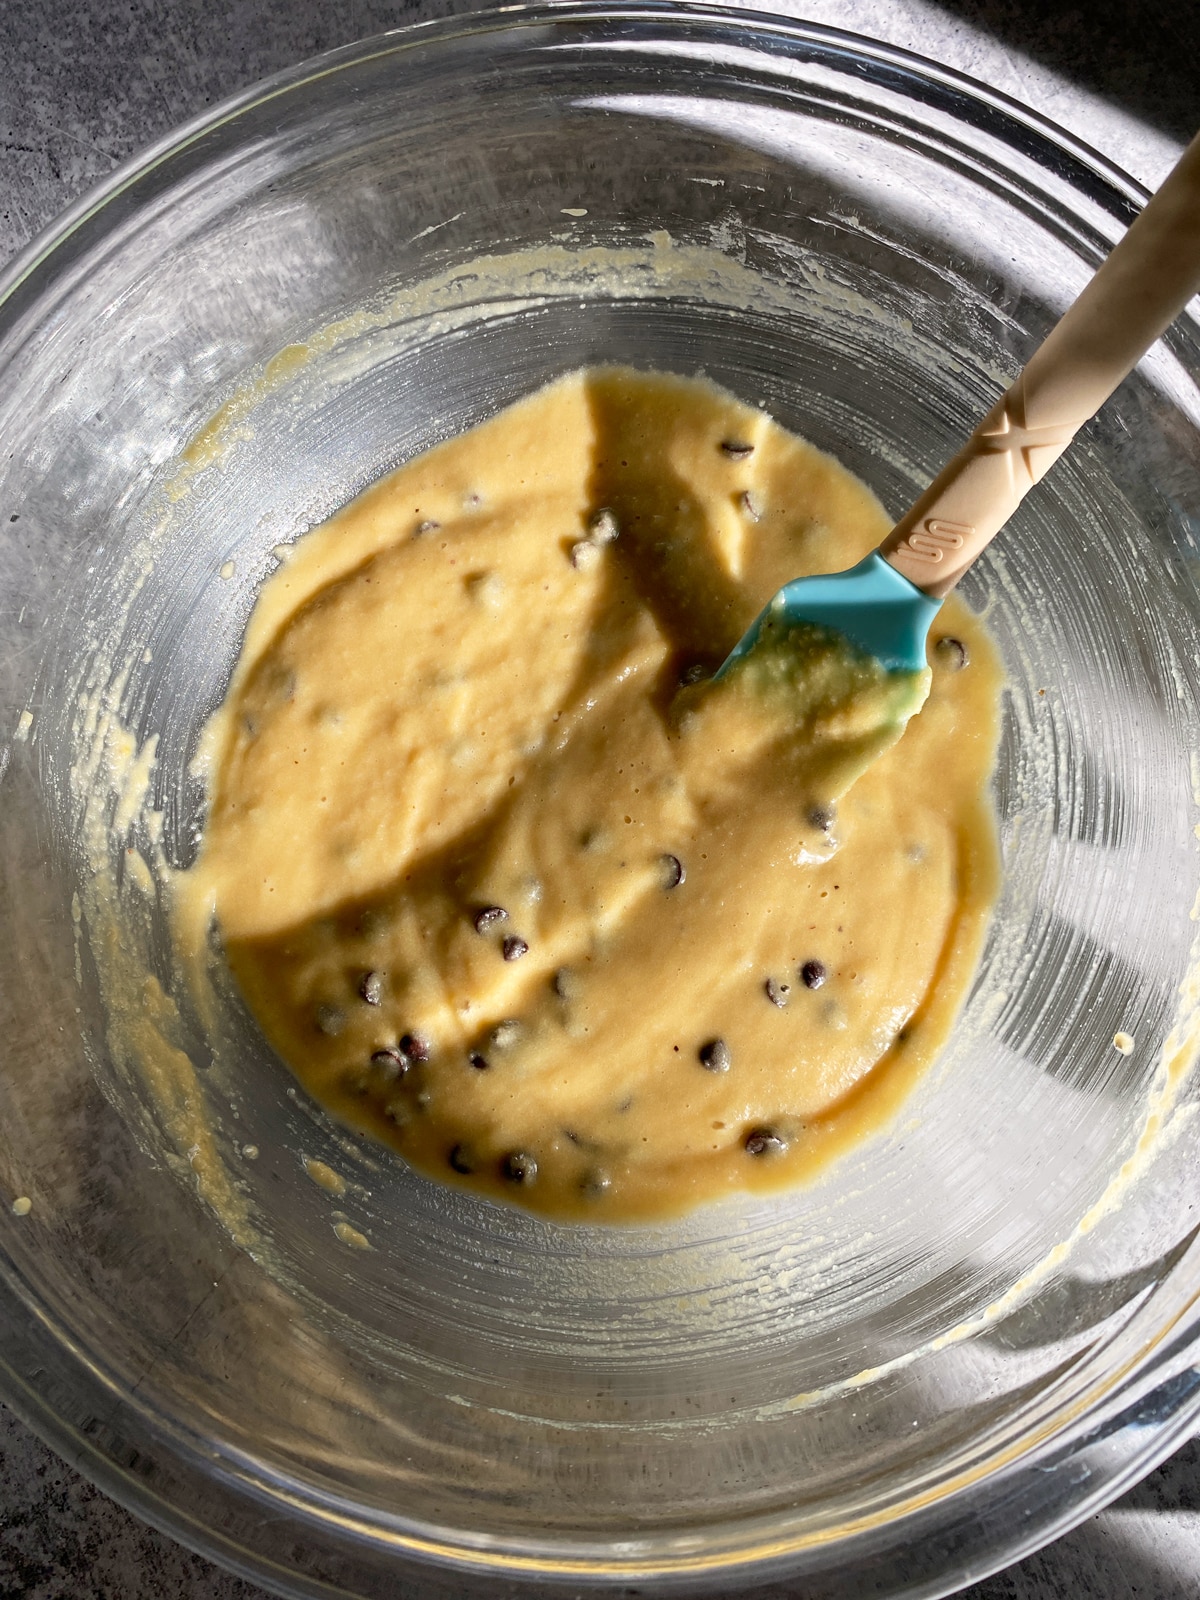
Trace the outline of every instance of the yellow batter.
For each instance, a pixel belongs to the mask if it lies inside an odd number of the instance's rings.
[[[979,620],[952,598],[932,630],[930,699],[896,742],[929,677],[896,678],[819,634],[800,633],[713,683],[708,678],[777,587],[799,574],[846,568],[879,542],[889,523],[877,500],[838,464],[708,383],[620,368],[576,372],[389,476],[300,543],[261,595],[225,705],[206,735],[211,804],[200,859],[181,889],[184,935],[199,947],[214,916],[228,961],[270,1041],[319,1101],[438,1177],[557,1216],[623,1220],[664,1215],[731,1191],[793,1183],[888,1116],[945,1039],[973,972],[997,880],[995,824],[987,793],[998,728],[999,662]]]

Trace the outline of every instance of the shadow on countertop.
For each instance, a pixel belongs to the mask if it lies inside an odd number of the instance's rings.
[[[956,1600],[1066,1600],[1086,1596],[1099,1600],[1125,1595],[1134,1600],[1195,1600],[1200,1591],[1200,1574],[1191,1563],[1180,1563],[1178,1542],[1163,1538],[1152,1514],[1193,1513],[1200,1508],[1200,1440],[1194,1439],[1147,1478],[1101,1514],[1015,1565],[960,1592]]]
[[[937,0],[940,9],[1086,89],[1116,104],[1167,135],[1186,143],[1200,128],[1200,3],[1196,0],[1156,0],[1152,5],[1133,0],[1088,0],[1082,4],[1063,4],[1061,0]]]

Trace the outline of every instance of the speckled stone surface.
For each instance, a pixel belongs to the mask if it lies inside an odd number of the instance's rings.
[[[473,7],[470,0],[165,0],[0,0],[0,263],[6,260],[78,195],[144,146],[242,86],[311,54],[402,23]],[[876,35],[964,70],[1063,124],[1151,186],[1200,122],[1200,0],[1085,0],[1077,6],[1045,0],[792,0],[772,7],[759,6]],[[220,1570],[140,1522],[87,1483],[0,1406],[0,1596],[32,1600],[262,1600],[264,1590]],[[1200,1600],[1200,1443],[1194,1440],[1113,1506],[1042,1552],[962,1592],[966,1600],[1130,1600]]]

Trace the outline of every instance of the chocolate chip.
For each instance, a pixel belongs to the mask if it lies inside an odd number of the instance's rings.
[[[475,1164],[467,1147],[461,1142],[452,1147],[448,1155],[448,1161],[453,1170],[465,1176],[475,1171]]]
[[[489,931],[498,924],[507,920],[508,916],[506,909],[497,905],[490,905],[478,910],[472,922],[477,933],[483,934]]]
[[[537,1163],[534,1157],[524,1152],[514,1151],[504,1156],[501,1162],[501,1174],[509,1182],[526,1185],[535,1181],[537,1174]]]
[[[552,985],[554,992],[559,999],[565,1002],[569,1002],[578,997],[579,987],[579,978],[571,969],[563,967],[557,970],[552,978]]]
[[[767,977],[764,987],[767,997],[775,1007],[782,1009],[787,1006],[790,995],[790,985],[773,977]]]
[[[827,972],[823,963],[817,960],[808,960],[799,968],[799,976],[806,987],[813,990],[820,988],[826,982]]]
[[[571,563],[574,568],[581,571],[588,570],[596,566],[601,557],[601,546],[591,539],[583,539],[572,544],[569,554]]]
[[[707,679],[711,675],[709,669],[702,663],[692,663],[684,669],[680,676],[679,682],[681,687],[689,687]]]
[[[416,525],[414,532],[414,536],[420,536],[439,529],[441,525],[436,519],[425,519]]]
[[[484,1071],[489,1070],[490,1064],[486,1057],[482,1054],[478,1052],[471,1052],[468,1058],[470,1066],[477,1071]]]
[[[323,1003],[316,1006],[315,1021],[318,1031],[328,1037],[335,1037],[342,1032],[346,1024],[346,1014],[338,1005]]]
[[[969,664],[969,652],[964,642],[956,637],[942,636],[935,642],[935,650],[937,654],[951,670],[960,670]]]
[[[732,459],[743,459],[749,456],[754,451],[754,445],[750,443],[728,439],[721,442],[720,449],[726,456]]]
[[[464,578],[464,586],[471,599],[482,605],[494,610],[500,605],[505,592],[503,580],[494,572],[487,570],[473,573]]]
[[[774,1130],[768,1127],[755,1127],[748,1132],[744,1141],[744,1149],[753,1156],[782,1153],[786,1148],[786,1140]]]
[[[510,962],[518,960],[528,952],[529,945],[521,936],[513,934],[506,937],[503,942],[502,949],[503,960]]]
[[[362,999],[368,1004],[374,1006],[380,1006],[383,987],[383,975],[375,971],[368,971],[361,977],[358,987],[358,991]]]
[[[406,1032],[399,1041],[399,1051],[412,1063],[419,1063],[428,1061],[432,1053],[432,1044],[422,1036]]]
[[[835,808],[815,805],[807,811],[807,819],[809,824],[827,833],[831,829],[836,818]]]
[[[674,889],[683,883],[686,878],[686,869],[678,857],[670,854],[664,854],[660,859],[664,888],[668,890]]]
[[[585,1172],[580,1182],[580,1189],[588,1198],[599,1198],[609,1191],[612,1185],[610,1175],[600,1170],[594,1169]]]
[[[619,524],[613,511],[608,508],[601,508],[594,512],[588,523],[590,537],[595,544],[602,545],[613,542],[619,536]]]
[[[522,1023],[516,1019],[504,1019],[493,1028],[490,1037],[492,1045],[499,1050],[505,1050],[513,1047],[518,1041],[522,1032]]]
[[[725,1041],[719,1037],[706,1042],[698,1051],[698,1058],[702,1066],[707,1070],[714,1073],[723,1073],[729,1071],[731,1064],[731,1053]]]
[[[387,1079],[393,1079],[406,1073],[411,1065],[409,1058],[396,1047],[385,1047],[373,1053],[370,1060],[372,1066]]]

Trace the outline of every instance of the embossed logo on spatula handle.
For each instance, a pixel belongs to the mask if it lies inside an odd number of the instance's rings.
[[[1013,513],[1023,496],[1043,475],[1195,293],[1200,292],[1200,139],[1198,135],[1154,196],[1000,401],[880,546],[882,557],[926,594],[939,598],[949,591]]]

